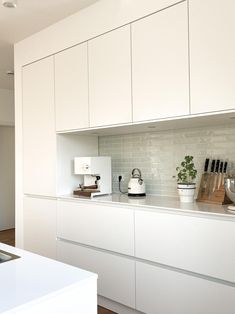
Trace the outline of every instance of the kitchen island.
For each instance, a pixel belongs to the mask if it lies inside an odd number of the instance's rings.
[[[97,313],[97,275],[75,267],[71,266],[19,249],[0,243],[0,250],[14,255],[19,258],[16,258],[0,263],[0,276],[1,280],[0,293],[1,298],[0,307],[0,313],[11,314],[16,313],[24,314],[28,313],[32,314],[41,313],[45,314],[62,313],[70,313],[93,314]]]

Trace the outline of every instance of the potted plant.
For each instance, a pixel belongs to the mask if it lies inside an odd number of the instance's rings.
[[[185,156],[179,167],[176,168],[177,174],[177,180],[178,184],[177,187],[181,202],[185,202],[190,203],[194,201],[194,197],[196,186],[194,182],[193,181],[195,180],[197,173],[193,160],[193,156]]]

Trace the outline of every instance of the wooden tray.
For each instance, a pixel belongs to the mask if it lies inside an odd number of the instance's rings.
[[[79,196],[87,197],[91,198],[93,192],[94,193],[100,192],[99,190],[91,189],[88,190],[75,190],[74,189],[73,194]]]

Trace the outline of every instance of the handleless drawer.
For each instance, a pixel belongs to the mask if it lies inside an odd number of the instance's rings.
[[[91,204],[88,202],[84,202],[58,201],[57,230],[57,236],[64,239],[104,249],[128,255],[134,255],[134,213],[132,209],[126,209],[115,207],[95,204]]]
[[[135,218],[136,242],[136,256],[140,258],[166,265],[190,271],[220,279],[226,280],[231,282],[235,282],[235,274],[234,270],[235,260],[235,222],[230,220],[196,217],[156,212],[146,212],[136,211]]]
[[[94,272],[98,274],[98,294],[105,297],[130,307],[135,308],[135,261],[126,257],[118,256],[115,254],[111,254],[107,252],[94,249],[62,241],[58,241],[57,244],[58,259],[63,262]]]
[[[234,287],[225,285],[220,283],[208,280],[205,280],[199,277],[191,276],[187,274],[139,262],[136,262],[136,309],[144,313],[153,314],[157,313],[162,314],[219,314],[223,313],[230,314],[234,314],[235,300],[235,291]]]

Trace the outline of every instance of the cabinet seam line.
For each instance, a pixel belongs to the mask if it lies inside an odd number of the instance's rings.
[[[134,233],[134,256],[136,256],[136,233],[135,218],[135,211],[133,211],[133,217]],[[134,265],[135,281],[135,309],[137,305],[136,299],[137,301],[137,282],[136,284],[137,279],[136,266],[136,260]]]
[[[87,43],[87,81],[88,85],[87,83],[88,88],[87,93],[88,93],[87,98],[88,96],[87,100],[88,98],[88,127],[90,127],[90,82],[89,67],[89,49],[88,40]]]
[[[171,271],[183,274],[189,276],[198,278],[212,282],[225,285],[228,286],[235,287],[235,282],[233,282],[218,278],[210,276],[211,275],[202,274],[192,271],[164,264],[146,259],[139,257],[128,255],[124,254],[126,253],[121,253],[102,248],[70,240],[64,238],[57,235],[56,240],[59,241],[77,246],[83,247],[92,250],[99,252],[110,254],[130,260],[131,260],[136,263],[138,262],[157,267]]]
[[[57,150],[58,146],[58,142],[57,137],[58,137],[57,132],[57,118],[56,101],[56,67],[55,62],[56,64],[55,55],[53,55],[53,82],[54,92],[53,90],[54,101],[53,106],[54,104],[54,120],[55,138],[55,147],[56,153],[58,156],[58,152]],[[56,156],[55,171],[55,188],[57,194],[58,192],[58,165],[57,158]]]
[[[132,25],[130,22],[130,66],[131,76],[130,78],[131,82],[130,80],[131,90],[131,120],[133,123],[133,51],[132,34]]]
[[[187,24],[188,42],[188,74],[189,82],[188,80],[189,93],[188,97],[189,103],[189,114],[191,115],[192,110],[191,105],[191,62],[190,39],[190,27],[189,10],[189,0],[187,0]]]

